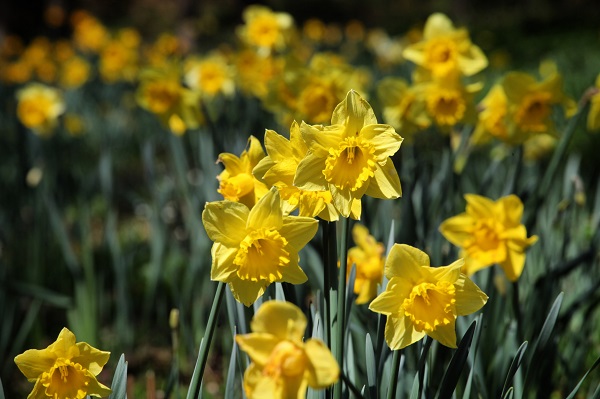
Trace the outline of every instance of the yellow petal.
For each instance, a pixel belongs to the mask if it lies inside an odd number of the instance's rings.
[[[271,158],[270,156],[266,156],[253,168],[252,173],[258,180],[264,182],[264,177],[265,175],[269,170],[271,168],[275,165],[275,163]]]
[[[325,158],[320,158],[310,153],[298,164],[293,184],[297,187],[303,190],[318,191],[324,191],[328,190],[328,184],[323,173],[325,166]]]
[[[289,141],[284,137],[272,130],[266,130],[265,135],[265,147],[269,156],[276,162],[280,162],[287,159],[293,159],[293,153],[292,148]]]
[[[307,145],[304,140],[300,129],[300,125],[294,120],[290,128],[290,144],[292,151],[292,156],[297,163],[307,154],[308,150]]]
[[[96,377],[86,370],[85,373],[88,378],[87,383],[88,383],[87,388],[87,395],[99,397],[103,398],[108,397],[111,393],[111,389],[97,381]]]
[[[262,367],[266,364],[273,350],[281,340],[270,333],[260,333],[254,332],[254,333],[242,335],[236,335],[235,339],[241,350],[245,352],[250,357],[251,361]]]
[[[246,225],[249,215],[249,209],[243,204],[231,201],[214,201],[206,204],[204,211],[202,213],[202,220],[208,236],[214,242],[218,242],[230,247],[237,247],[244,238],[246,234]]]
[[[293,284],[301,284],[305,283],[308,279],[306,275],[300,266],[299,266],[297,261],[298,257],[297,253],[290,253],[290,263],[285,267],[281,269],[282,275],[281,282],[285,282]]]
[[[474,194],[465,194],[464,196],[467,202],[466,209],[467,213],[473,216],[480,217],[493,217],[494,213],[495,203],[488,198],[478,195]]]
[[[426,333],[416,331],[409,318],[404,316],[397,318],[388,316],[385,328],[385,337],[387,345],[393,350],[397,350],[402,349],[418,341],[424,337]]]
[[[464,264],[464,259],[459,259],[450,265],[426,269],[435,279],[437,281],[445,281],[449,282],[453,284],[459,279],[460,275],[460,271]]]
[[[302,248],[315,236],[318,229],[318,222],[314,218],[286,216],[284,217],[282,226],[279,230],[280,234],[285,238],[292,247],[298,251]]]
[[[345,125],[345,135],[356,135],[361,131],[364,126],[377,123],[373,110],[368,102],[361,97],[356,91],[350,90],[343,101],[337,105],[333,112],[331,125]]]
[[[283,223],[283,216],[281,206],[281,201],[279,193],[276,187],[272,187],[268,193],[262,197],[250,211],[248,216],[246,229],[258,229],[262,227],[280,229]]]
[[[460,247],[464,246],[465,242],[472,239],[474,224],[475,226],[475,221],[473,217],[467,213],[463,213],[445,220],[440,226],[439,230],[444,237],[453,244]]]
[[[384,275],[390,279],[394,277],[400,277],[413,283],[419,283],[423,281],[423,277],[422,266],[429,266],[430,264],[429,256],[421,250],[405,244],[394,244],[390,252],[386,261]]]
[[[257,165],[260,160],[266,156],[264,152],[261,144],[259,140],[254,136],[250,136],[249,141],[249,147],[247,151],[247,157],[248,155],[250,165],[254,166]]]
[[[522,98],[529,92],[532,86],[536,85],[536,81],[533,77],[528,74],[520,72],[510,72],[503,78],[502,86],[505,92],[507,98],[509,102],[516,104],[520,103]]]
[[[364,127],[360,133],[375,149],[375,155],[378,161],[381,162],[388,160],[388,158],[396,153],[399,149],[403,140],[403,138],[398,134],[392,126],[381,124],[375,124]]]
[[[288,340],[300,343],[304,335],[307,323],[306,317],[298,307],[289,302],[275,301],[268,301],[263,303],[254,316],[251,322],[251,327],[253,332],[263,332],[271,334],[281,340]]]
[[[227,282],[232,274],[238,271],[238,266],[233,263],[238,251],[238,247],[232,248],[227,247],[219,243],[214,243],[211,249],[212,262],[211,271],[211,280],[218,281]]]
[[[19,369],[25,376],[28,380],[32,381],[37,379],[45,372],[49,371],[54,364],[57,357],[53,352],[46,350],[48,349],[42,350],[30,349],[21,354],[16,356],[14,360]]]
[[[264,174],[264,180],[268,183],[274,185],[280,183],[290,186],[292,186],[298,165],[293,158],[288,158],[277,163],[271,166],[269,170]]]
[[[455,284],[456,289],[455,293],[456,305],[456,311],[458,316],[468,315],[477,311],[483,307],[487,301],[488,297],[476,284],[465,275],[463,273]]]
[[[523,204],[519,198],[515,195],[508,195],[510,196],[503,197],[498,200],[498,202],[502,207],[504,211],[506,216],[505,218],[507,226],[515,226],[520,225],[524,207]]]
[[[303,122],[302,123],[300,128],[302,137],[308,148],[311,153],[320,158],[325,158],[328,156],[330,148],[337,148],[339,144],[344,138],[344,126],[342,125],[327,126],[315,125],[309,125]]]
[[[455,320],[451,320],[450,324],[446,325],[439,325],[436,329],[432,331],[427,333],[430,337],[438,341],[445,346],[452,348],[457,348],[456,341],[457,341],[455,327]]]
[[[374,312],[383,314],[387,316],[403,316],[404,312],[400,308],[404,300],[410,293],[413,286],[406,281],[398,277],[393,277],[388,283],[386,289],[373,300],[369,305],[369,309]]]
[[[73,363],[79,363],[84,369],[88,369],[94,376],[98,375],[102,370],[102,369],[109,359],[110,355],[110,352],[104,351],[99,350],[91,346],[85,342],[80,342],[76,344],[79,351],[79,355],[72,358]]]
[[[235,274],[231,274],[227,282],[234,297],[237,301],[242,303],[249,308],[264,292],[268,284],[266,281],[262,280],[255,282],[248,280],[242,280]]]
[[[382,165],[377,164],[374,173],[374,178],[370,180],[370,182],[365,193],[367,195],[375,198],[388,199],[396,199],[402,195],[400,180],[392,160],[388,158],[387,162]]]
[[[237,156],[233,154],[229,153],[221,153],[218,158],[218,162],[223,163],[225,169],[229,175],[234,176],[241,173],[248,173],[245,163]]]
[[[354,193],[348,188],[344,189],[340,189],[333,185],[329,186],[332,197],[333,202],[335,206],[338,211],[343,217],[347,217],[350,215],[352,208],[352,201],[356,198],[360,198],[362,195],[354,197]]]
[[[305,352],[309,362],[308,373],[308,384],[311,388],[318,389],[323,389],[337,382],[339,378],[340,369],[335,359],[325,344],[317,339],[310,339],[305,344]]]
[[[453,23],[445,14],[441,13],[434,13],[428,17],[423,32],[424,39],[429,39],[442,36],[445,36],[451,33],[455,30]]]

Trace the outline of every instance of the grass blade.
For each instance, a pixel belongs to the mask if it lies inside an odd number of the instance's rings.
[[[125,360],[124,354],[121,354],[114,374],[113,379],[111,386],[112,392],[108,399],[127,399],[127,363]]]
[[[513,378],[515,375],[522,362],[524,354],[526,350],[528,345],[528,341],[524,341],[521,345],[517,351],[513,360],[509,368],[503,388],[501,396],[504,397],[508,392],[509,386],[512,382]]]
[[[584,381],[587,377],[600,363],[600,357],[596,359],[596,360],[589,370],[587,371],[580,381],[566,399],[574,399],[577,393]],[[598,391],[597,389],[594,395],[594,397],[598,397]]]
[[[224,399],[233,399],[236,397],[235,394],[236,366],[236,361],[237,361],[236,357],[238,348],[235,339],[233,339],[233,345],[231,351],[230,361],[229,363],[226,382]]]
[[[439,399],[451,398],[459,379],[461,373],[466,363],[476,326],[476,321],[474,320],[466,332],[453,356],[443,377],[438,396]]]

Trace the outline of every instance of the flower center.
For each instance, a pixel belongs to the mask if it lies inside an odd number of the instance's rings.
[[[179,86],[176,82],[152,82],[147,89],[147,94],[146,92],[149,110],[155,113],[160,114],[167,112],[171,108],[178,102],[180,97]]]
[[[308,86],[300,93],[298,109],[301,113],[306,116],[307,122],[314,123],[326,123],[330,118],[335,106],[338,101],[331,87],[321,83],[315,83]]]
[[[299,375],[305,371],[307,361],[303,350],[291,341],[282,341],[276,345],[268,359],[263,370],[263,375],[276,378],[281,376],[288,377]]]
[[[87,388],[89,384],[88,378],[84,373],[82,366],[78,363],[74,363],[67,359],[59,358],[49,372],[45,372],[42,376],[41,380],[42,384],[45,388],[45,392],[47,396],[52,398],[77,399],[82,399],[86,397]]]
[[[502,226],[499,222],[492,219],[482,219],[476,221],[473,233],[473,241],[465,245],[465,249],[468,253],[471,248],[475,247],[477,251],[489,251],[497,248],[500,244],[499,232],[502,231]]]
[[[249,173],[240,173],[240,174],[221,180],[218,191],[225,199],[236,202],[239,202],[241,198],[252,192],[254,189],[254,179]]]
[[[361,188],[368,180],[374,176],[374,172],[376,168],[375,149],[369,144],[365,142],[359,137],[352,136],[343,140],[337,149],[333,148],[329,150],[329,154],[326,160],[326,166],[323,173],[327,181],[332,184],[341,189],[349,188],[352,192]]]
[[[277,42],[279,34],[279,26],[277,18],[271,15],[262,15],[255,18],[248,26],[248,38],[251,43],[263,47],[273,47]]]
[[[446,38],[438,38],[434,40],[430,40],[426,45],[425,50],[425,67],[431,70],[435,74],[440,74],[442,75],[448,72],[456,66],[457,50],[455,42]]]
[[[212,62],[205,62],[201,67],[199,72],[200,76],[199,83],[201,90],[211,95],[217,94],[222,88],[225,82],[226,78],[226,74],[222,66],[216,63]]]
[[[438,124],[442,126],[452,126],[459,122],[464,116],[466,109],[465,101],[464,100],[459,92],[455,90],[435,90],[432,94],[428,96],[426,101],[427,103],[428,112],[433,116]]]
[[[551,110],[550,106],[551,94],[544,92],[532,93],[524,98],[516,112],[515,117],[516,124],[523,130],[533,132],[544,132],[547,130],[547,126],[546,122],[550,114]]]
[[[422,283],[415,286],[412,290],[409,297],[404,300],[401,307],[404,312],[405,316],[410,317],[417,331],[422,332],[422,331],[429,332],[435,331],[437,327],[447,325],[456,319],[455,294],[455,289],[454,285],[446,281],[440,281],[435,284],[431,283]]]
[[[287,266],[290,262],[290,255],[286,248],[288,244],[287,240],[280,235],[278,231],[274,229],[261,228],[249,233],[242,241],[235,257],[234,262],[239,267],[237,273],[238,277],[243,280],[249,280],[254,282],[263,281],[270,283],[280,280],[283,276],[279,268]]]

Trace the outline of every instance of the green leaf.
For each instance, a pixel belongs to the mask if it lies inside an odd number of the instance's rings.
[[[562,291],[557,297],[554,302],[542,327],[540,334],[536,343],[536,350],[540,350],[540,349],[545,347],[548,342],[554,328],[562,302],[564,295]]]
[[[521,345],[517,351],[508,371],[503,388],[501,396],[504,397],[508,392],[509,388],[516,373],[522,362],[524,354],[526,350],[528,345],[528,341],[524,341]]]
[[[376,381],[376,375],[377,367],[375,359],[375,355],[372,342],[371,337],[369,333],[366,334],[365,354],[366,358],[365,361],[366,367],[368,388],[367,393],[367,397],[377,398]]]
[[[113,379],[111,386],[112,392],[108,399],[127,399],[127,363],[125,360],[124,354],[121,354],[114,374]]]
[[[203,348],[203,344],[204,338],[202,338],[196,362],[192,375],[190,383],[186,397],[186,399],[195,399],[195,394],[198,390],[198,381],[201,379],[199,375],[202,367],[201,353]]]
[[[596,359],[596,360],[592,366],[585,374],[573,390],[566,399],[573,399],[576,395],[582,384],[587,377],[590,373],[592,371],[600,364],[600,357]],[[600,395],[600,389],[597,389],[594,395],[594,399]]]
[[[275,282],[275,298],[277,301],[281,301],[285,302],[286,300],[282,284],[277,282],[276,284]]]
[[[2,383],[1,378],[0,381],[0,399],[5,399]]]
[[[512,399],[514,395],[514,391],[513,387],[510,387],[507,391],[502,397],[502,399]]]
[[[438,396],[439,399],[451,398],[459,379],[461,373],[466,363],[476,326],[476,321],[474,320],[461,340],[456,351],[453,356],[443,377]]]
[[[236,356],[238,348],[235,339],[233,339],[233,345],[231,350],[231,354],[229,363],[227,375],[224,399],[234,399],[235,397],[236,366]]]

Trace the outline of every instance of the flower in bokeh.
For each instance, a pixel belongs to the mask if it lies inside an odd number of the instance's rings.
[[[554,107],[559,106],[563,108],[565,116],[570,117],[576,110],[576,103],[562,92],[562,79],[560,75],[552,64],[546,63],[541,66],[540,70],[543,80],[539,82],[531,75],[519,72],[510,72],[503,79],[502,86],[509,104],[508,124],[509,128],[508,137],[511,143],[520,144],[532,135],[544,133],[556,134],[555,128],[552,116]]]
[[[236,335],[236,341],[242,350],[246,352],[252,361],[244,375],[244,390],[249,399],[267,398],[274,399],[304,398],[308,387],[315,389],[323,389],[338,381],[340,370],[338,364],[325,344],[321,340],[313,339],[302,342],[307,324],[306,318],[299,308],[289,302],[269,301],[262,304],[251,321],[252,334]]]
[[[473,100],[474,92],[478,91],[481,86],[477,84],[463,85],[458,76],[450,76],[444,79],[439,79],[426,83],[422,84],[423,94],[427,112],[435,124],[442,129],[448,129],[460,123],[468,123],[475,120],[475,106]]]
[[[418,86],[409,86],[407,82],[398,78],[389,77],[383,79],[378,85],[378,96],[383,108],[383,117],[384,121],[392,126],[398,131],[402,131],[405,139],[410,139],[419,131],[426,129],[432,123],[427,113],[423,93]]]
[[[77,10],[71,16],[71,22],[73,26],[73,38],[78,47],[85,51],[96,53],[98,53],[110,38],[109,32],[103,24],[96,18],[87,12],[82,10]]]
[[[448,241],[461,248],[461,256],[465,258],[464,272],[470,275],[481,269],[497,264],[501,266],[510,281],[516,281],[522,273],[525,262],[525,250],[537,241],[537,236],[527,237],[527,232],[525,227],[521,222],[523,211],[523,205],[520,199],[514,195],[503,197],[496,201],[474,194],[466,194],[466,212],[445,220],[440,227],[440,231]]]
[[[288,214],[298,208],[300,216],[313,217],[317,216],[328,221],[338,220],[338,213],[333,205],[330,191],[314,191],[302,190],[292,185],[298,165],[308,152],[308,148],[302,138],[298,123],[294,121],[290,129],[290,136],[289,140],[272,130],[267,130],[265,134],[265,145],[268,155],[262,159],[253,170],[253,174],[260,180],[264,182],[270,187],[275,186],[279,189],[283,204],[284,214]],[[360,214],[360,201],[356,202]]]
[[[492,87],[488,93],[478,106],[480,110],[478,114],[478,120],[473,134],[471,137],[471,142],[476,145],[483,144],[489,142],[492,138],[496,138],[502,141],[509,142],[507,121],[508,105],[508,101],[501,85],[497,84]]]
[[[74,56],[61,63],[61,69],[59,75],[59,82],[64,88],[71,89],[79,87],[88,81],[91,72],[91,65],[83,58],[78,56]]]
[[[354,264],[356,269],[356,276],[354,286],[354,293],[358,295],[356,302],[358,304],[363,304],[367,303],[377,295],[377,287],[383,281],[385,257],[384,255],[385,249],[382,243],[377,242],[373,236],[369,234],[369,230],[363,225],[357,223],[353,226],[352,233],[353,239],[357,246],[353,247],[348,250],[348,275],[351,270],[350,265]]]
[[[181,84],[179,74],[171,69],[160,70],[154,69],[150,69],[140,73],[140,83],[136,95],[138,104],[143,108],[157,115],[163,124],[169,128],[171,132],[177,135],[183,135],[187,129],[194,129],[201,125],[204,121],[200,108],[198,94],[186,88]]]
[[[265,155],[259,140],[252,135],[248,141],[248,148],[242,152],[239,157],[231,153],[221,153],[217,161],[223,163],[225,170],[218,175],[219,185],[218,192],[227,200],[241,203],[251,209],[258,200],[269,191],[265,184],[255,178],[252,173],[254,168]]]
[[[317,232],[318,222],[313,218],[283,215],[280,196],[276,188],[272,188],[251,210],[243,204],[226,200],[207,203],[202,215],[203,224],[209,237],[214,243],[212,247],[212,257],[211,280],[220,281],[228,284],[234,297],[246,306],[250,306],[263,294],[267,286],[274,282],[286,282],[298,285],[307,281],[307,277],[298,264],[299,260],[298,252],[310,241]]]
[[[485,68],[488,62],[486,57],[479,47],[471,43],[468,31],[463,28],[459,29],[455,28],[452,22],[446,15],[439,13],[434,13],[427,20],[425,26],[422,40],[406,48],[403,53],[404,57],[413,62],[421,68],[420,76],[417,80],[429,80],[428,77],[441,78],[457,73],[464,76],[471,76]]]
[[[596,79],[594,88],[590,100],[590,107],[589,112],[587,118],[587,129],[591,131],[596,131],[600,130],[600,73]]]
[[[273,79],[282,73],[283,69],[283,60],[280,58],[259,56],[255,51],[248,49],[239,52],[235,58],[235,69],[237,73],[237,78],[236,83],[243,92],[262,99],[269,93],[269,85]]]
[[[309,149],[309,153],[299,164],[293,185],[305,190],[330,191],[336,208],[342,216],[347,217],[351,214],[353,202],[362,198],[364,194],[377,198],[394,199],[401,195],[400,179],[390,157],[398,151],[403,140],[390,125],[378,124],[370,104],[354,91],[350,91],[345,98],[334,110],[331,121],[331,126],[309,125],[303,123],[301,127],[302,136]]]
[[[36,83],[32,83],[19,90],[16,95],[18,100],[17,109],[17,115],[22,124],[37,134],[46,137],[51,135],[58,122],[58,117],[65,112],[65,104],[60,91],[52,87]]]
[[[267,7],[258,5],[250,5],[243,11],[243,19],[245,24],[238,29],[238,33],[242,40],[249,45],[257,48],[262,55],[268,55],[271,51],[284,49],[289,39],[294,22],[292,16],[283,12],[274,12]]]
[[[46,348],[41,350],[31,349],[15,357],[15,362],[22,373],[27,377],[30,382],[35,382],[34,388],[27,399],[41,399],[45,398],[60,399],[84,399],[88,395],[98,397],[105,397],[111,394],[111,389],[97,381],[96,377],[109,359],[110,353],[96,349],[84,342],[77,342],[74,334],[64,327],[59,334],[57,340]]]
[[[456,317],[466,315],[476,312],[486,303],[488,298],[461,270],[464,261],[460,259],[448,266],[430,267],[430,260],[428,255],[416,248],[402,244],[395,244],[390,251],[385,266],[385,274],[389,281],[384,292],[372,301],[369,307],[372,311],[386,315],[385,338],[388,345],[392,350],[398,350],[415,343],[426,335],[448,347],[455,348],[457,339],[455,328]]]
[[[133,81],[137,75],[138,63],[138,55],[136,47],[130,47],[127,42],[117,39],[113,39],[106,44],[100,53],[100,57],[99,70],[101,78],[108,83],[114,83],[120,80],[129,81]]]
[[[232,68],[227,61],[225,57],[219,54],[215,54],[202,59],[193,59],[188,61],[184,78],[185,83],[191,88],[198,91],[204,96],[212,97],[220,94],[231,96],[235,91],[234,74]]]

